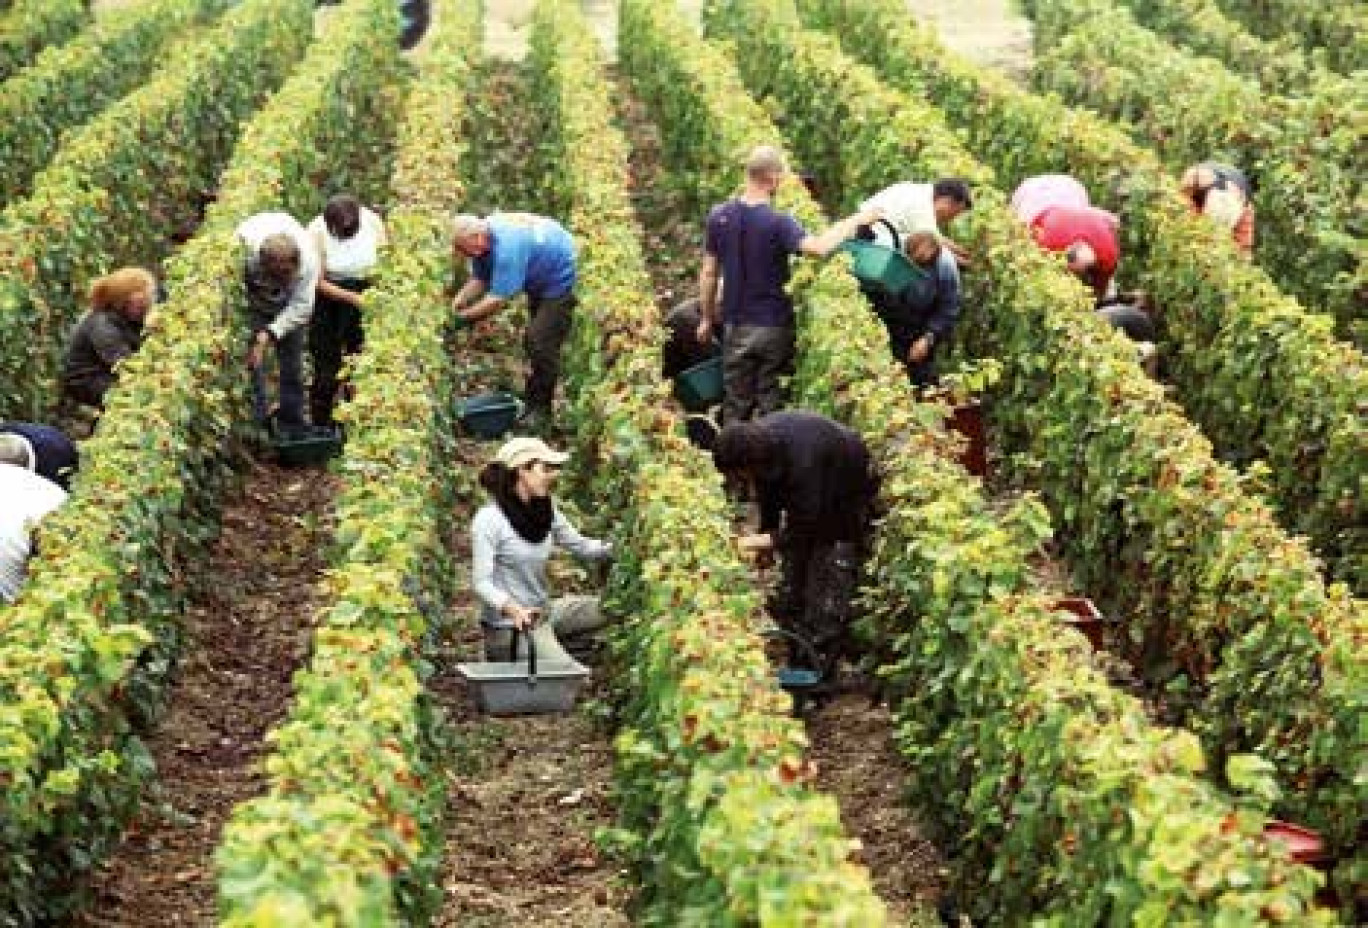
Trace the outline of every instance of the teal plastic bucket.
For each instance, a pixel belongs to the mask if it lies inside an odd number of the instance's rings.
[[[675,378],[675,393],[680,403],[688,412],[702,412],[722,401],[723,393],[722,359],[719,355],[686,369]]]
[[[504,392],[492,392],[471,397],[458,405],[458,417],[464,428],[474,437],[486,440],[497,439],[505,434],[514,426],[523,407],[516,397]]]
[[[340,453],[343,442],[342,436],[339,430],[334,429],[326,432],[322,431],[305,436],[295,437],[275,435],[272,440],[271,445],[280,463],[285,466],[296,467],[322,466],[330,458]]]
[[[910,284],[926,276],[926,272],[913,263],[901,252],[876,243],[859,240],[849,240],[843,243],[840,250],[850,255],[852,259],[851,273],[866,287],[878,288],[890,294],[897,293]]]

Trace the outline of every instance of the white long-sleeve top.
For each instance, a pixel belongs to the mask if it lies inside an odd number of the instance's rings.
[[[286,212],[266,212],[253,215],[238,226],[236,233],[247,249],[247,274],[252,275],[258,273],[260,247],[265,239],[276,234],[288,234],[295,242],[300,252],[300,263],[298,275],[288,289],[286,304],[266,327],[277,341],[309,322],[314,308],[316,288],[321,271],[317,246],[301,224]]]
[[[31,527],[66,500],[68,494],[54,483],[27,470],[7,463],[0,463],[0,601],[11,602],[16,598],[24,580],[26,563],[31,551]]]
[[[519,534],[496,503],[488,503],[478,511],[472,523],[473,587],[481,603],[481,622],[487,625],[506,626],[510,624],[500,613],[500,609],[510,601],[526,608],[544,609],[549,601],[545,566],[556,545],[585,560],[601,560],[611,553],[611,544],[584,536],[555,507],[551,529],[541,543],[530,543]]]

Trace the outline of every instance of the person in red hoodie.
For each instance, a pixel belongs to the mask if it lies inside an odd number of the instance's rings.
[[[1065,254],[1068,269],[1092,288],[1098,300],[1106,295],[1116,270],[1120,255],[1118,236],[1119,221],[1114,214],[1090,205],[1086,191],[1078,181],[1065,175],[1043,175],[1026,179],[1013,194],[1011,204],[1014,214],[1028,226],[1037,244],[1048,251]]]

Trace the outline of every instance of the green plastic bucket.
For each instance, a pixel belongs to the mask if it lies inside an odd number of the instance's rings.
[[[880,289],[890,294],[897,293],[910,284],[926,276],[926,272],[919,268],[901,252],[876,243],[859,240],[848,240],[841,245],[840,250],[850,255],[852,259],[851,273],[865,286]]]
[[[522,410],[522,403],[515,397],[505,392],[492,392],[471,397],[458,405],[458,416],[464,428],[474,437],[487,440],[497,439],[507,433],[515,424]]]
[[[273,436],[271,445],[280,463],[285,466],[298,467],[321,466],[329,459],[340,452],[343,442],[340,431],[335,429],[331,431],[299,437],[291,437],[280,435]]]
[[[675,392],[677,398],[688,412],[703,412],[721,401],[723,394],[722,358],[718,356],[704,361],[687,369],[678,375],[675,380]]]

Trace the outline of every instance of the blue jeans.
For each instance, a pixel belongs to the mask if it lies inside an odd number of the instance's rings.
[[[305,420],[303,415],[304,395],[302,376],[302,365],[305,328],[297,328],[274,344],[279,376],[279,405],[276,419],[282,425],[303,425]],[[263,363],[251,371],[251,382],[254,417],[259,424],[266,424],[270,403],[265,359]]]

